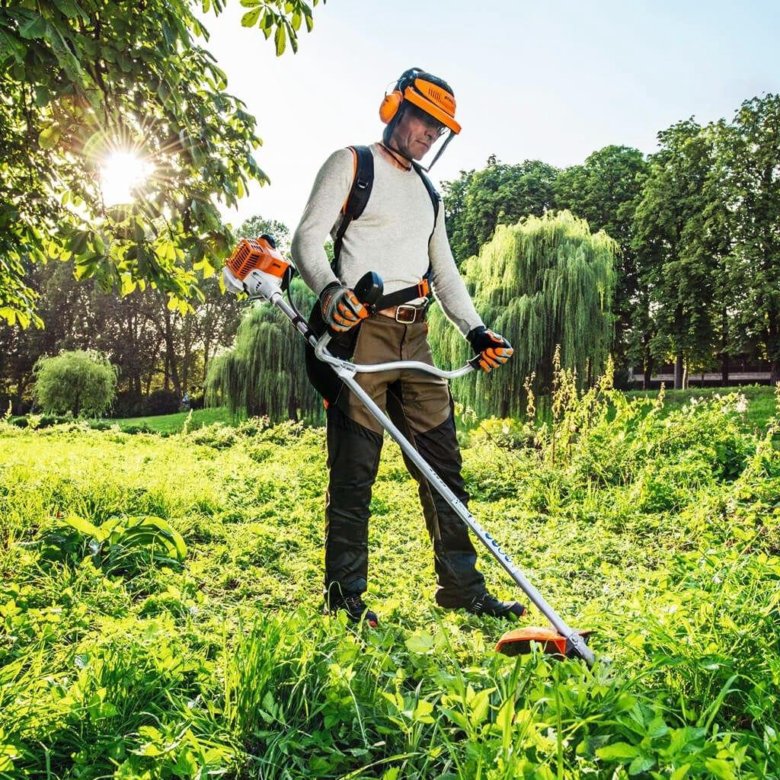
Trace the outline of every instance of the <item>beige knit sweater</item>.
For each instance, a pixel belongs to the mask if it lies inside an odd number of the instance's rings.
[[[370,198],[363,214],[350,224],[345,234],[340,256],[338,280],[351,287],[368,271],[375,271],[383,278],[385,295],[413,285],[420,281],[431,264],[433,292],[447,316],[463,334],[482,324],[455,264],[445,229],[444,208],[440,207],[434,228],[434,212],[429,195],[419,175],[413,170],[403,170],[392,164],[375,144],[370,147],[374,158],[374,181]],[[342,148],[331,155],[317,174],[311,194],[293,238],[291,250],[294,263],[307,285],[318,294],[331,282],[338,281],[325,255],[324,242],[329,233],[334,239],[341,219],[341,210],[351,189],[354,171],[352,151]]]

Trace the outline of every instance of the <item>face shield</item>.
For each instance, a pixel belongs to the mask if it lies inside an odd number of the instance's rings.
[[[410,115],[433,131],[433,142],[424,157],[431,161],[424,170],[430,170],[451,140],[453,136],[460,132],[461,127],[455,118],[456,105],[453,95],[445,85],[425,78],[418,70],[409,71],[409,78],[402,77],[394,92],[400,104],[385,131],[384,138],[386,144],[403,115]]]
[[[435,133],[435,138],[429,150],[423,159],[430,162],[426,166],[422,166],[427,172],[431,168],[444,151],[447,146],[456,133],[449,127],[445,125],[437,119],[412,103],[408,103],[402,108],[403,112],[413,117],[427,128]]]

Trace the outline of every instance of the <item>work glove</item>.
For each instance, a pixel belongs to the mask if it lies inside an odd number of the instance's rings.
[[[337,282],[333,282],[323,289],[319,297],[321,309],[324,321],[331,329],[337,332],[346,332],[369,316],[368,311],[357,298],[354,291]]]
[[[479,355],[479,367],[487,373],[506,362],[513,355],[513,349],[510,344],[505,338],[483,326],[478,326],[470,331],[466,336],[475,354]]]

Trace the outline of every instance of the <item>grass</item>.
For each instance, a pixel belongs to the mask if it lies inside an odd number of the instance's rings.
[[[596,629],[592,642],[599,663],[590,671],[576,661],[557,663],[540,654],[510,659],[492,652],[504,624],[435,608],[433,565],[413,484],[395,446],[386,446],[372,503],[370,603],[383,623],[376,632],[321,616],[322,510],[327,479],[323,430],[257,420],[166,435],[91,430],[78,423],[31,431],[0,423],[0,777],[123,778],[377,778],[512,779],[780,778],[780,751],[776,715],[780,707],[780,453],[750,427],[735,403],[716,399],[681,405],[603,391],[567,403],[553,427],[535,430],[515,421],[489,421],[469,434],[463,455],[472,511],[572,625]],[[500,566],[481,551],[479,565],[497,596],[516,595]],[[523,624],[545,624],[533,610]]]
[[[747,401],[747,413],[744,421],[751,429],[759,431],[765,430],[775,411],[776,398],[775,393],[775,388],[765,385],[748,385],[739,387],[717,388],[691,388],[684,390],[665,389],[665,406],[667,410],[678,408],[694,398],[710,399],[714,396],[735,393],[744,395]],[[646,391],[638,390],[625,393],[628,398],[657,398],[659,390]]]
[[[133,429],[145,429],[151,432],[167,434],[173,434],[182,432],[186,421],[190,418],[189,429],[192,430],[216,423],[231,425],[236,423],[234,416],[224,407],[193,410],[190,417],[190,412],[184,411],[167,415],[152,416],[132,418],[121,418],[105,421],[112,425],[117,424],[122,430]]]
[[[765,430],[774,412],[775,404],[775,390],[771,387],[753,385],[735,388],[694,388],[686,390],[665,390],[664,414],[683,405],[693,398],[711,398],[716,395],[724,395],[734,392],[744,395],[747,400],[747,413],[744,419],[745,424],[752,430],[761,431]],[[119,425],[122,430],[154,432],[168,435],[182,432],[189,415],[188,411],[174,414],[133,418],[122,418],[103,422]],[[193,410],[188,428],[192,430],[217,423],[232,426],[239,424],[242,418],[236,418],[224,407]],[[659,391],[629,391],[625,394],[627,398],[657,398]]]

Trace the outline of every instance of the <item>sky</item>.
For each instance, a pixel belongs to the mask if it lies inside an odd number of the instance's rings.
[[[448,80],[455,92],[458,120],[464,127],[430,172],[434,183],[456,179],[462,170],[481,169],[492,154],[507,164],[535,158],[559,167],[582,163],[590,153],[610,144],[633,146],[648,154],[656,149],[656,133],[692,115],[701,123],[732,117],[743,100],[780,89],[780,0],[507,0],[481,3],[474,0],[331,0],[314,8],[314,31],[301,33],[297,55],[289,48],[280,59],[258,29],[243,29],[239,21],[246,10],[233,0],[222,15],[202,17],[212,36],[206,45],[228,76],[228,92],[242,99],[258,121],[257,134],[264,140],[255,157],[272,184],[252,187],[237,211],[224,209],[224,217],[236,226],[251,215],[280,220],[293,230],[303,210],[317,171],[332,150],[352,144],[367,144],[380,139],[382,128],[377,111],[384,93],[408,67],[419,67]]]

